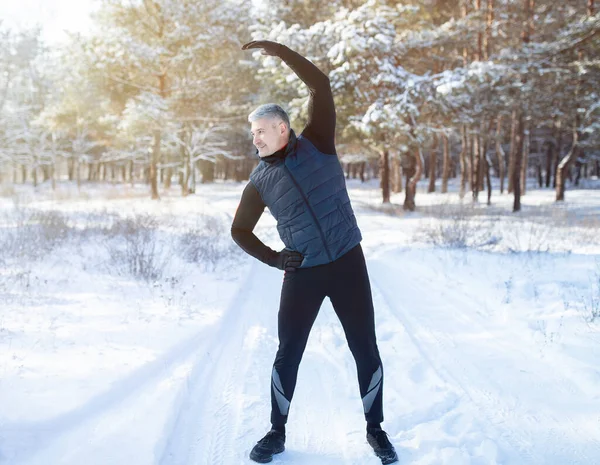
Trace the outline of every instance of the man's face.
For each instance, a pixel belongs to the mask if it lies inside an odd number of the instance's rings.
[[[251,134],[253,138],[253,143],[258,150],[261,158],[272,154],[279,150],[287,144],[288,140],[287,128],[284,122],[280,120],[267,118],[262,118],[251,122]]]

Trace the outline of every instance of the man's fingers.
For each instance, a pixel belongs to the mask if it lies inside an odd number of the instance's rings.
[[[256,41],[250,41],[242,46],[242,50],[245,50],[249,48],[252,48],[253,44],[255,44]]]
[[[300,260],[289,260],[286,262],[286,266],[292,266],[296,267],[300,266],[300,265],[302,261]]]
[[[304,256],[298,252],[289,250],[285,250],[287,251],[283,252],[283,269],[286,271],[293,271],[300,266],[304,258]]]
[[[242,46],[242,50],[244,50],[252,48],[264,48],[262,47],[268,46],[268,42],[262,41],[250,41]]]

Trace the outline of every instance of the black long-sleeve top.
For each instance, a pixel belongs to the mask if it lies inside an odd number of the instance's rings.
[[[322,153],[337,156],[334,141],[336,117],[333,97],[328,77],[311,62],[286,46],[280,45],[278,55],[309,88],[308,117],[307,123],[301,134],[309,140]],[[253,183],[249,181],[244,190],[231,227],[232,238],[247,253],[267,264],[273,264],[276,252],[264,244],[253,232],[256,225],[266,207]],[[286,146],[271,155],[261,158],[266,162],[271,163],[285,156]]]

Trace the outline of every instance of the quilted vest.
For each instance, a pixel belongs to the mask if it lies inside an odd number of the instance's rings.
[[[303,135],[296,137],[292,129],[284,158],[270,163],[262,160],[249,176],[263,201],[277,222],[277,229],[280,237],[286,248],[300,252],[305,256],[300,268],[312,267],[332,262],[359,244],[362,239],[346,188],[344,173],[337,156],[322,153]]]

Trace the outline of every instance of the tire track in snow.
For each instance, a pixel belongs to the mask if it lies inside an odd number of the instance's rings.
[[[112,383],[109,389],[94,396],[83,405],[63,414],[41,422],[12,424],[4,424],[0,430],[2,442],[19,443],[19,448],[11,452],[13,463],[26,460],[42,450],[64,435],[120,406],[125,402],[151,385],[159,383],[165,376],[171,373],[184,363],[197,351],[201,350],[205,346],[206,335],[211,328],[203,327],[196,333],[173,347],[155,360],[148,363],[134,370],[126,376]]]
[[[193,367],[186,384],[182,389],[175,404],[172,419],[167,423],[165,438],[157,447],[158,465],[182,465],[223,464],[231,462],[232,443],[239,425],[240,402],[235,399],[235,383],[244,379],[248,364],[249,353],[242,353],[243,337],[250,325],[252,313],[248,311],[246,303],[251,300],[252,288],[259,274],[258,266],[252,262],[248,275],[225,312],[208,344],[209,351],[200,355]]]
[[[319,411],[319,418],[303,416],[301,423],[291,426],[312,433],[304,436],[303,447],[313,455],[300,463],[362,465],[366,463],[381,463],[373,456],[376,461],[372,462],[364,459],[365,443],[358,444],[348,436],[352,433],[348,429],[354,422],[355,412],[359,410],[358,406],[362,407],[354,361],[351,357],[341,325],[329,301],[326,299],[321,308],[320,313],[311,332],[309,341],[301,367],[301,376],[305,378],[310,371],[310,387],[300,396],[295,395],[295,403],[311,402],[311,411]],[[355,387],[355,395],[351,396],[349,386]],[[300,409],[306,408],[302,405],[295,405]],[[364,420],[359,417],[361,428]],[[315,420],[319,422],[318,428],[314,424]],[[299,381],[301,388],[304,383]]]
[[[458,356],[460,349],[448,335],[431,329],[411,315],[388,294],[387,287],[379,284],[389,282],[392,276],[398,276],[398,271],[379,261],[370,262],[370,269],[374,270],[375,285],[389,308],[406,328],[411,339],[440,376],[446,380],[450,379],[454,381],[484,416],[493,430],[498,431],[494,419],[500,417],[503,423],[509,419],[515,424],[526,423],[528,431],[537,431],[536,436],[531,437],[522,428],[517,432],[505,427],[499,435],[514,451],[518,451],[516,463],[521,464],[524,457],[530,463],[539,464],[547,462],[547,455],[536,446],[532,451],[532,444],[539,443],[540,424],[547,425],[544,433],[544,442],[549,445],[570,444],[565,434],[555,428],[547,427],[559,422],[553,415],[540,411],[532,413],[519,401],[518,397],[511,396],[510,402],[498,396],[498,392],[506,394],[506,390],[484,373],[470,360],[469,356]],[[426,272],[416,263],[411,269],[413,273],[408,284],[403,281],[393,281],[395,287],[403,296],[412,295],[420,296],[415,302],[428,301],[420,306],[428,306],[440,303],[434,299],[430,283],[431,279],[419,278],[418,271]],[[453,308],[453,315],[458,311],[463,322],[476,326],[478,330],[491,336],[487,328],[480,323],[466,316],[465,309],[473,308],[473,303],[466,299],[448,298],[449,304],[444,295],[444,306]],[[553,391],[554,380],[558,383],[560,391],[574,393],[575,386],[555,374],[550,378],[552,383],[535,380],[535,386],[539,386],[539,392]],[[569,455],[569,459],[577,458],[581,461],[571,463],[587,464],[592,459],[573,446],[566,448],[562,446],[561,452]],[[497,352],[505,359],[516,350],[497,338],[493,338]],[[586,433],[587,439],[594,449],[598,450],[598,439]],[[560,422],[572,424],[571,431],[579,433],[580,429],[575,429],[573,419],[563,418]],[[434,340],[439,348],[432,352],[431,342]],[[526,356],[519,351],[519,356]],[[399,284],[405,288],[398,289]]]
[[[446,368],[447,364],[440,362],[430,350],[426,348],[426,342],[422,342],[422,337],[417,336],[415,329],[418,325],[414,323],[401,306],[394,303],[394,299],[388,294],[387,286],[383,285],[381,277],[385,276],[389,278],[399,274],[392,274],[392,270],[383,268],[379,262],[371,260],[368,264],[370,278],[375,291],[379,294],[386,305],[389,316],[397,321],[404,329],[411,342],[426,362],[442,380],[455,387],[464,394],[465,398],[469,399],[472,404],[482,415],[488,426],[486,435],[504,445],[503,452],[510,454],[509,458],[513,463],[521,465],[528,464],[538,464],[527,450],[515,445],[513,438],[499,432],[489,414],[489,408],[485,404],[493,400],[485,395],[486,399],[482,401],[479,395],[466,387],[465,383],[453,373]],[[425,328],[419,327],[421,333],[425,333],[437,340],[436,335]],[[394,289],[398,290],[398,282],[394,282]],[[448,353],[448,348],[443,348],[444,353]],[[443,350],[437,350],[438,357]],[[473,419],[477,424],[480,418]],[[459,361],[454,360],[455,367]],[[463,374],[463,379],[469,378]],[[496,434],[487,434],[492,431]],[[524,457],[528,461],[523,461]]]
[[[587,398],[586,394],[571,380],[562,375],[554,366],[549,366],[545,360],[537,358],[533,352],[528,353],[521,347],[502,338],[494,337],[488,326],[475,316],[479,314],[476,307],[483,306],[476,296],[466,296],[458,295],[454,292],[444,292],[443,298],[434,293],[438,301],[443,299],[444,307],[452,307],[452,317],[454,321],[460,321],[469,328],[476,327],[479,334],[486,335],[488,341],[494,341],[498,353],[511,360],[511,365],[516,367],[525,360],[535,360],[534,373],[528,380],[531,392],[535,392],[538,399],[562,399],[566,393],[570,396],[570,401],[578,401]],[[513,421],[520,422],[527,421],[530,430],[536,430],[539,424],[554,425],[570,424],[569,430],[574,437],[584,437],[587,443],[592,444],[598,455],[594,458],[589,457],[574,448],[570,449],[570,457],[579,456],[585,460],[579,463],[588,464],[600,457],[600,442],[598,435],[582,429],[570,416],[564,416],[558,420],[545,404],[535,406],[536,410],[524,403],[504,385],[494,379],[471,362],[467,368],[462,360],[468,362],[470,357],[454,357],[455,362],[462,366],[463,370],[478,374],[477,379],[485,379],[486,383],[495,387],[494,392],[502,392],[505,398],[510,397],[511,408],[504,408],[502,412]],[[410,277],[416,281],[414,292],[420,295],[427,295],[429,299],[436,300],[431,293],[425,294],[430,288],[428,279],[424,276],[428,270],[424,269],[421,264],[412,264],[410,269],[421,271]],[[555,430],[555,428],[548,428],[544,441],[549,445],[556,445],[560,442],[570,444],[565,434]],[[436,332],[435,336],[440,344],[446,346],[446,353],[457,353],[460,348],[448,334]],[[540,443],[537,437],[522,443],[526,446],[530,446],[532,442]],[[491,390],[487,393],[490,399],[495,398]]]
[[[445,292],[441,289],[445,308],[451,306],[453,320],[459,320],[469,327],[477,326],[480,334],[484,334],[489,341],[493,340],[495,345],[505,350],[505,353],[516,353],[519,360],[532,358],[533,354],[524,352],[521,348],[513,343],[509,343],[503,339],[494,337],[489,328],[481,322],[481,319],[473,318],[474,315],[478,315],[480,313],[475,311],[475,307],[485,307],[485,303],[481,302],[478,296],[469,295],[468,297],[459,296],[454,292]],[[552,387],[560,390],[573,396],[585,396],[585,394],[576,386],[572,380],[566,378],[551,367],[552,373],[554,380]],[[429,288],[430,278],[423,275],[428,271],[421,268],[414,278],[421,292]],[[543,360],[539,360],[539,366],[547,366]],[[417,269],[419,265],[411,264],[411,270]],[[453,340],[446,335],[442,335],[452,344]],[[537,383],[540,387],[547,386],[541,383]],[[462,311],[462,309],[469,309],[469,312]],[[497,387],[502,388],[496,382]]]

